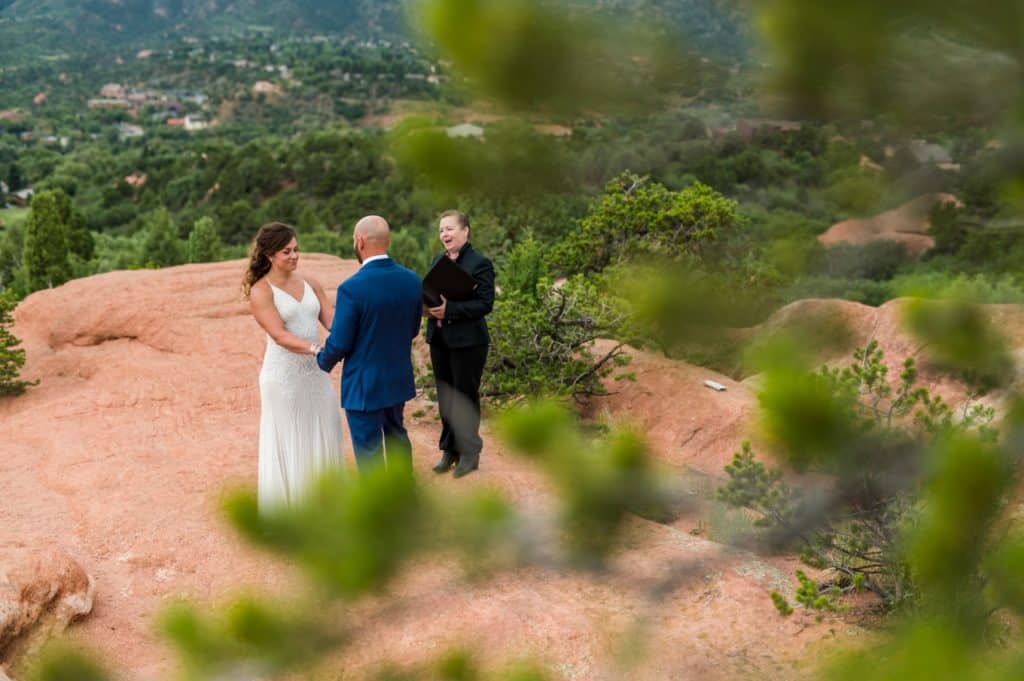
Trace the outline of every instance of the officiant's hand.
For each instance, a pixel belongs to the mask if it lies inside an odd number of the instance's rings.
[[[440,306],[429,308],[427,310],[430,315],[431,316],[439,320],[443,320],[445,317],[447,302],[446,298],[442,295],[441,297],[442,303]]]

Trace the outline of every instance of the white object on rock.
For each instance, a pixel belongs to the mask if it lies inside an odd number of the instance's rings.
[[[709,379],[704,381],[705,386],[717,391],[721,392],[726,390],[725,386],[715,381]]]

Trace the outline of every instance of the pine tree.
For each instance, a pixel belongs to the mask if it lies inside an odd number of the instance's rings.
[[[218,260],[221,253],[222,245],[211,217],[203,217],[196,221],[188,238],[187,247],[187,261],[191,263],[210,262]]]
[[[177,229],[169,212],[165,209],[157,209],[149,219],[145,231],[145,235],[143,243],[143,259],[147,266],[163,267],[178,265],[182,263],[184,259],[182,244],[177,235]]]
[[[64,190],[58,189],[53,191],[56,195],[58,209],[62,222],[65,226],[70,252],[87,261],[93,257],[95,245],[94,238],[88,228],[85,217],[81,212],[74,207],[70,197]]]
[[[8,169],[7,183],[9,191],[14,192],[24,188],[24,181],[20,169],[16,163],[12,163]]]
[[[8,329],[13,323],[12,312],[15,306],[15,299],[8,290],[0,294],[0,396],[11,396],[23,393],[26,387],[35,384],[19,379],[19,373],[25,362],[25,351],[20,348],[20,340]]]
[[[59,286],[71,278],[67,227],[61,219],[59,197],[55,191],[47,191],[39,194],[34,197],[26,224],[25,245],[23,260],[28,290],[32,291]]]

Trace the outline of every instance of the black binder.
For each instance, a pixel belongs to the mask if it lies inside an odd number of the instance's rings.
[[[448,300],[459,301],[464,301],[472,298],[477,285],[474,279],[446,256],[442,256],[426,275],[423,280],[423,302],[429,307],[436,307],[441,305],[441,294]]]

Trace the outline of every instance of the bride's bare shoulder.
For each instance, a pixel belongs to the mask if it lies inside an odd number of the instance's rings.
[[[264,277],[253,284],[250,291],[250,300],[261,300],[271,296],[272,294],[269,283]]]

